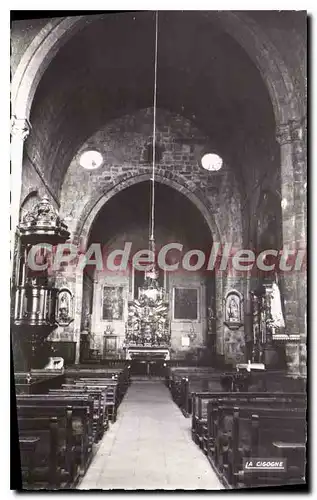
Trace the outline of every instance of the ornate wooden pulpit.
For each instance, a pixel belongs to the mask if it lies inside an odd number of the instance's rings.
[[[61,219],[58,213],[45,195],[24,217],[19,226],[20,237],[19,266],[16,283],[14,284],[15,292],[15,302],[13,324],[13,337],[15,346],[22,354],[22,364],[21,368],[28,371],[32,368],[42,368],[47,365],[51,352],[50,346],[46,339],[53,329],[60,325],[68,325],[72,320],[72,302],[73,298],[71,292],[67,289],[58,290],[55,286],[55,279],[50,274],[48,268],[48,253],[44,250],[45,243],[53,246],[66,241],[70,234],[65,223]],[[38,269],[33,269],[29,262],[30,252],[34,252],[34,260]],[[42,246],[37,251],[36,245]]]

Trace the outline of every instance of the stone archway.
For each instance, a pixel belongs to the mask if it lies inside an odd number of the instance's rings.
[[[92,224],[99,212],[105,204],[109,200],[118,193],[123,190],[138,183],[150,180],[153,174],[149,172],[137,175],[123,175],[117,178],[115,183],[109,186],[107,191],[103,192],[97,200],[92,200],[88,202],[78,222],[73,238],[75,244],[81,243],[84,248],[88,240]],[[200,190],[191,186],[187,180],[170,172],[166,172],[160,168],[162,173],[156,174],[155,178],[156,182],[168,185],[188,198],[196,207],[200,212],[207,224],[212,235],[214,241],[221,243],[222,240],[220,232],[213,215],[210,211],[208,201]]]
[[[12,189],[12,227],[14,232],[18,224],[18,218],[21,190],[21,185],[23,150],[24,141],[30,133],[31,126],[29,122],[30,112],[34,96],[39,83],[46,69],[64,44],[82,28],[100,17],[75,16],[52,20],[37,34],[22,57],[13,77],[12,86],[12,153],[11,160],[13,176]],[[227,33],[242,47],[259,70],[270,95],[277,125],[288,123],[291,120],[300,120],[303,114],[294,87],[292,79],[287,67],[279,53],[257,23],[241,12],[223,11],[221,12],[213,12],[213,16],[217,19]]]
[[[296,94],[293,80],[290,72],[279,52],[256,22],[245,14],[240,12],[223,11],[213,13],[223,28],[245,51],[258,69],[267,88],[272,102],[277,126],[277,133],[281,151],[282,197],[287,201],[287,207],[283,212],[283,239],[285,243],[300,240],[306,245],[306,232],[301,213],[294,213],[294,199],[300,197],[302,206],[306,208],[305,189],[305,166],[306,162],[305,139],[305,126],[302,122],[305,114],[305,109]],[[33,99],[42,76],[60,48],[86,24],[94,21],[96,17],[77,16],[72,18],[68,17],[51,21],[36,36],[22,57],[12,81],[12,113],[13,117],[12,138],[12,193],[11,216],[13,234],[11,246],[12,254],[14,254],[16,228],[18,224],[21,190],[23,148],[24,142],[30,131],[29,117]],[[297,277],[290,277],[288,302],[297,302],[303,292],[295,291],[299,287]],[[289,325],[301,333],[305,326],[297,321],[290,320]],[[295,216],[295,229],[293,222]]]
[[[302,112],[289,71],[281,56],[273,44],[263,32],[257,23],[241,12],[223,11],[212,13],[219,21],[224,29],[246,52],[259,70],[268,89],[273,105],[276,123],[284,123],[289,120],[301,118]],[[100,17],[75,16],[49,21],[45,27],[37,34],[24,54],[13,77],[12,86],[12,113],[16,118],[29,120],[31,106],[38,85],[44,72],[56,54],[64,44],[82,28]]]
[[[104,208],[108,201],[124,190],[137,184],[142,183],[151,179],[152,174],[150,172],[139,175],[129,176],[123,176],[117,180],[116,184],[103,193],[98,200],[94,200],[90,203],[88,203],[78,223],[73,240],[75,244],[80,244],[81,251],[86,251],[91,230],[94,222],[100,211]],[[207,200],[204,201],[202,192],[195,192],[186,185],[186,179],[180,179],[171,172],[169,176],[160,174],[155,176],[158,183],[166,185],[174,189],[186,197],[197,208],[207,225],[213,240],[221,243],[221,234],[213,216],[208,209]],[[77,268],[74,287],[75,295],[75,307],[78,312],[82,311],[83,291],[83,270]],[[79,363],[80,355],[80,331],[82,319],[82,315],[77,313],[74,323],[74,340],[76,344],[76,363]],[[214,298],[214,307],[220,318],[222,309],[221,293],[217,293]],[[217,326],[217,334],[222,335],[221,322]],[[222,281],[219,277],[219,287],[222,291]]]
[[[11,157],[12,173],[12,229],[14,233],[18,224],[19,209],[21,192],[22,165],[24,141],[30,133],[31,127],[29,122],[30,112],[34,96],[39,83],[46,69],[64,44],[82,28],[100,17],[75,16],[56,19],[48,22],[35,37],[23,55],[14,75],[12,83],[12,153]],[[297,120],[301,119],[300,107],[288,69],[279,53],[255,21],[240,12],[223,11],[213,13],[225,31],[237,41],[247,53],[260,72],[272,100],[276,122],[278,125],[286,123],[290,120]]]

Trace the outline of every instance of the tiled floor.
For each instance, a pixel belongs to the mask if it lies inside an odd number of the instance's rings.
[[[78,489],[163,489],[167,490],[180,489],[192,490],[197,489],[214,490],[223,489],[206,458],[198,447],[192,442],[190,432],[190,419],[186,419],[171,399],[169,392],[161,381],[134,381],[130,387],[119,409],[117,422],[111,426],[101,442],[100,447]]]

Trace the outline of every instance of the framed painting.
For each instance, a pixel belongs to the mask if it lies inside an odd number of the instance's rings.
[[[175,287],[173,297],[173,319],[181,321],[194,321],[199,319],[199,292],[198,288]]]
[[[102,296],[102,320],[112,321],[113,320],[123,320],[123,287],[104,286]]]

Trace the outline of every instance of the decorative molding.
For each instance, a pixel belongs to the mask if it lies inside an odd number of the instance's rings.
[[[19,227],[21,234],[25,237],[29,237],[38,235],[42,235],[43,240],[43,235],[53,237],[58,241],[60,240],[65,241],[69,238],[70,234],[67,230],[67,226],[59,216],[57,211],[50,202],[46,194],[23,218]]]
[[[276,131],[276,138],[278,142],[281,146],[286,144],[290,144],[292,141],[290,127],[289,123],[285,124],[281,124],[277,126]]]
[[[13,116],[11,122],[11,135],[19,138],[23,141],[25,141],[29,135],[32,127],[30,123],[27,118],[18,118],[15,116]]]
[[[307,122],[306,116],[301,119],[291,120],[286,123],[282,123],[276,126],[276,138],[280,145],[288,144],[292,143],[296,141],[302,141],[304,138]]]
[[[305,119],[300,121],[294,120],[290,122],[290,130],[292,141],[302,141],[304,137],[304,128],[306,128],[306,121]]]

